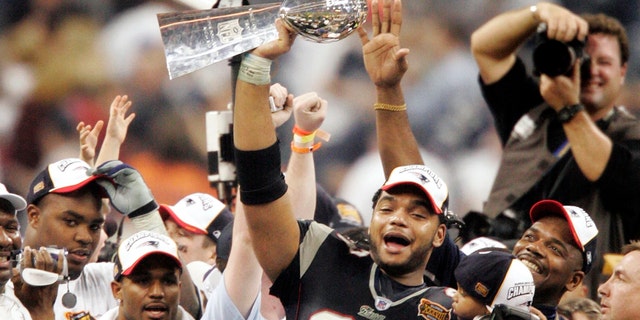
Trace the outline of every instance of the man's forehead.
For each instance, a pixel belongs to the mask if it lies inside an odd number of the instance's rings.
[[[590,55],[597,53],[601,55],[605,53],[607,57],[615,60],[620,62],[621,56],[620,47],[617,36],[607,34],[599,33],[590,34],[588,38],[586,50],[588,51]]]
[[[549,237],[566,243],[576,247],[568,222],[562,217],[555,215],[550,215],[539,218],[532,226],[531,229],[539,233],[544,234]]]
[[[185,236],[194,236],[199,235],[188,230],[183,227],[176,221],[171,217],[164,220],[164,224],[168,227],[173,228],[175,228],[174,231],[178,231],[182,232]]]

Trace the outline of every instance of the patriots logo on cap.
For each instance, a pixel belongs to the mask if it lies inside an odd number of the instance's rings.
[[[581,210],[578,210],[578,208],[565,206],[565,207],[571,216],[577,218],[582,218],[584,219],[585,227],[589,228],[594,226],[594,225],[593,221],[589,215],[585,212]]]
[[[420,181],[424,183],[428,183],[429,181],[429,179],[425,176],[421,174],[417,174]]]
[[[159,241],[155,240],[149,240],[139,244],[138,247],[151,246],[157,248],[159,247]]]
[[[418,167],[413,166],[409,168],[406,170],[413,174],[420,180],[422,184],[427,184],[431,182],[433,182],[439,189],[442,188],[442,182],[436,173],[431,170],[427,168],[422,166]],[[416,172],[413,170],[419,170],[423,172]]]

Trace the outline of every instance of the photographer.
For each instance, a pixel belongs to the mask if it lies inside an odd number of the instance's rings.
[[[525,214],[534,202],[543,199],[554,199],[566,204],[578,206],[591,213],[600,232],[594,270],[584,281],[592,292],[597,288],[603,253],[618,252],[624,243],[638,238],[637,222],[640,215],[640,200],[635,193],[640,182],[640,124],[623,106],[615,106],[625,81],[629,51],[626,31],[616,19],[601,14],[579,16],[556,4],[541,3],[533,6],[507,12],[494,17],[473,33],[471,40],[472,52],[479,67],[481,89],[495,119],[495,124],[503,145],[502,161],[488,200],[482,211],[495,220],[494,235],[505,239],[516,238],[529,224]],[[541,74],[539,79],[527,72],[523,58],[517,56],[519,50],[536,32],[541,23],[546,23],[546,38],[566,43],[585,41],[584,53],[590,57],[590,73],[585,81],[581,79],[581,59],[575,59],[568,72],[557,75]]]

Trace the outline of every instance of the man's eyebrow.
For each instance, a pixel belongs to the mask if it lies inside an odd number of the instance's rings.
[[[391,195],[387,194],[383,194],[380,198],[380,200],[386,200],[390,201],[394,199]]]
[[[433,206],[430,201],[423,199],[419,199],[421,200],[415,200],[412,202],[416,205],[425,207],[428,211],[432,212],[433,210]]]
[[[73,210],[68,210],[64,212],[64,213],[71,216],[76,219],[79,220],[86,221],[85,216]],[[91,221],[91,223],[99,223],[101,224],[105,222],[105,219],[101,217],[102,218],[97,218]]]
[[[552,243],[560,245],[565,251],[568,250],[567,247],[567,243],[559,239],[554,237],[551,237],[546,240]],[[540,232],[540,229],[534,226],[532,226],[525,230],[524,234],[528,233],[526,232],[531,232],[536,234],[537,236]],[[572,245],[570,242],[569,245]],[[580,249],[576,247],[578,250]]]
[[[412,201],[413,205],[418,206],[424,207],[425,208],[431,213],[435,213],[433,210],[433,206],[430,201],[429,201],[425,199],[418,199]],[[385,194],[380,197],[379,201],[384,201],[382,200],[389,201],[393,201],[395,200],[395,196],[389,194]]]

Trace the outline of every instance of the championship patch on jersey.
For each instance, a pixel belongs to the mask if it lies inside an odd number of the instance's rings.
[[[432,320],[450,320],[450,311],[442,305],[424,298],[422,298],[418,307],[418,315],[425,319]]]
[[[68,312],[65,314],[65,318],[71,320],[90,320],[94,319],[90,314],[89,312],[83,311],[81,312]]]

